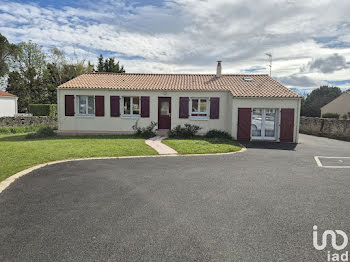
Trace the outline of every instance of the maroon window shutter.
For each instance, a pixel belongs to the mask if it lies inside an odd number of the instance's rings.
[[[118,96],[110,96],[110,111],[111,117],[119,117],[120,115],[120,97]]]
[[[238,111],[238,130],[237,139],[243,141],[250,141],[251,137],[251,108],[239,108]]]
[[[141,96],[141,117],[146,117],[147,119],[150,115],[150,97],[148,96]]]
[[[105,111],[104,108],[104,96],[95,96],[95,116],[104,116]]]
[[[213,97],[211,98],[210,99],[210,119],[219,119],[219,110],[220,98],[218,97]]]
[[[74,95],[65,95],[65,116],[73,116],[75,115],[74,108]]]
[[[179,118],[188,118],[189,116],[189,98],[187,97],[180,97],[179,104]]]
[[[280,135],[280,142],[293,142],[294,130],[294,109],[281,109],[281,116]]]

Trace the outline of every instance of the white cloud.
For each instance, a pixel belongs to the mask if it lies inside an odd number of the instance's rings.
[[[83,7],[77,8],[63,6],[59,10],[52,7],[42,7],[38,4],[22,4],[9,1],[0,3],[0,31],[12,42],[26,41],[30,39],[46,47],[56,46],[69,55],[75,55],[94,60],[101,51],[107,51],[116,55],[128,72],[215,73],[215,60],[223,60],[223,73],[238,73],[250,68],[265,68],[258,73],[268,73],[267,60],[264,53],[269,52],[273,53],[273,75],[289,87],[315,87],[324,81],[349,80],[350,70],[345,63],[350,60],[350,48],[330,48],[323,42],[314,39],[328,37],[333,44],[339,41],[350,46],[350,18],[347,11],[350,7],[350,2],[346,0],[338,0],[336,6],[332,0],[315,1],[285,0],[248,1],[240,0],[181,0],[165,1],[161,4],[136,5],[129,1],[118,1],[104,0],[96,2],[85,2]]]

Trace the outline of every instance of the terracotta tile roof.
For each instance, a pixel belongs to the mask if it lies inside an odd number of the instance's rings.
[[[7,92],[0,90],[0,96],[7,96],[12,97],[16,97],[16,95],[11,94]]]
[[[131,74],[127,73],[123,74],[111,73],[86,73],[71,80],[59,86],[59,88],[99,88],[108,89],[131,90],[156,90],[179,91],[228,91],[235,97],[279,97],[298,98],[298,95],[269,76],[267,75],[223,75],[218,78],[212,74]],[[253,81],[245,81],[244,78],[249,78]]]

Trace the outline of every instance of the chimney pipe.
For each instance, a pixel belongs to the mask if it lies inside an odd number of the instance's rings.
[[[217,61],[217,69],[216,76],[217,78],[221,77],[221,72],[222,70],[221,65],[221,61]]]

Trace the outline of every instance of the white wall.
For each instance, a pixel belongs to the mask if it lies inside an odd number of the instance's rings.
[[[300,112],[300,99],[283,99],[261,98],[232,98],[232,136],[237,140],[238,122],[238,108],[271,108],[278,109],[278,113],[281,108],[293,108],[295,113],[294,116],[294,138],[293,140],[296,144],[298,141],[299,126]],[[277,131],[278,137],[277,141],[279,141],[279,125]],[[280,114],[278,114],[279,119],[278,123],[280,123]]]
[[[218,129],[227,131],[231,128],[227,113],[231,111],[231,107],[228,106],[228,101],[232,100],[232,96],[227,92],[176,92],[140,91],[123,91],[98,89],[94,90],[88,89],[58,89],[58,127],[60,131],[73,131],[82,133],[87,132],[115,132],[124,133],[133,132],[132,127],[135,123],[137,119],[139,119],[139,126],[144,127],[149,125],[150,121],[158,122],[158,97],[171,97],[171,127],[188,123],[202,127],[199,133],[204,133],[211,129]],[[198,120],[184,119],[179,119],[179,97],[198,97],[203,98],[220,97],[219,119]],[[64,105],[65,99],[65,95],[101,95],[105,96],[105,117],[94,117],[65,116],[65,109]],[[144,118],[126,118],[122,116],[118,117],[110,117],[110,96],[150,96],[150,118]],[[75,112],[78,112],[76,107]]]
[[[17,108],[17,100],[18,98],[16,97],[0,96],[0,117],[8,116],[11,117],[18,113]]]

